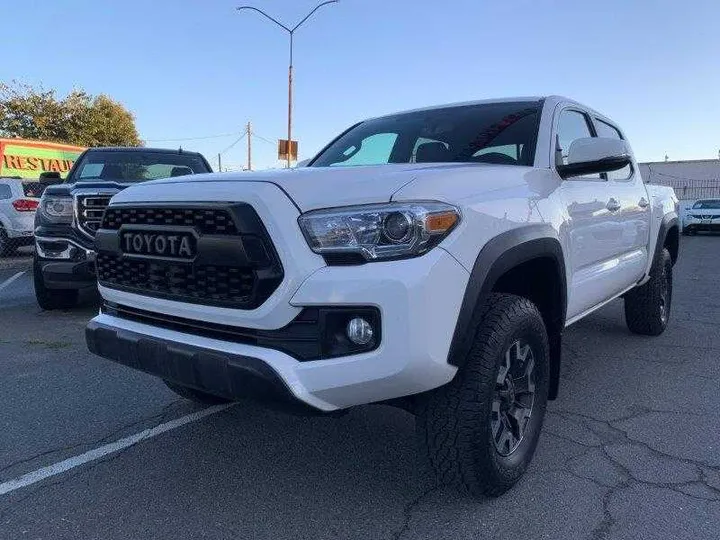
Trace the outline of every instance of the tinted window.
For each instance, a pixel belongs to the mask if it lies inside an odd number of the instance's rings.
[[[692,209],[720,209],[720,200],[706,200],[702,201],[698,201],[693,205]]]
[[[94,151],[85,154],[77,165],[70,182],[96,180],[100,179],[104,180],[122,182],[139,182],[148,180],[192,174],[210,172],[201,158],[196,155],[173,153],[126,151]]]
[[[582,138],[593,137],[588,118],[586,115],[580,112],[572,110],[566,110],[561,112],[558,124],[558,140],[559,146],[556,150],[557,162],[561,161],[563,165],[568,163],[568,152],[573,141]],[[600,178],[599,174],[583,176],[582,178]]]
[[[596,119],[596,127],[598,136],[603,137],[619,139],[624,139],[617,128],[601,120]],[[607,173],[608,180],[625,180],[629,179],[632,173],[632,167],[629,165],[621,169]]]
[[[0,200],[6,199],[10,199],[12,195],[11,190],[9,185],[5,184],[0,184]]]
[[[354,127],[335,141],[312,162],[311,166],[341,166],[396,163],[456,162],[497,163],[513,165],[532,165],[540,112],[540,102],[509,102],[447,107],[399,114],[366,121]]]
[[[27,197],[40,198],[46,186],[46,185],[39,182],[24,182],[22,183],[24,195]]]

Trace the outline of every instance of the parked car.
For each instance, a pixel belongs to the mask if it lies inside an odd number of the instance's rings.
[[[201,154],[179,150],[119,147],[115,148],[91,148],[82,153],[75,162],[64,182],[47,187],[40,202],[40,207],[35,219],[36,249],[34,264],[35,293],[39,305],[46,310],[71,307],[77,302],[79,289],[96,285],[94,239],[106,207],[111,197],[131,185],[153,179],[211,172],[211,167]]]
[[[461,486],[473,494],[501,495],[521,477],[533,457],[548,401],[558,396],[563,329],[615,299],[623,297],[627,325],[633,333],[656,336],[665,330],[670,316],[673,266],[678,256],[679,230],[677,200],[672,189],[645,186],[625,135],[612,120],[585,106],[562,97],[487,101],[423,109],[366,120],[343,132],[304,167],[282,171],[201,175],[180,184],[175,178],[131,187],[114,197],[98,229],[96,240],[101,312],[86,327],[87,346],[95,354],[159,376],[180,396],[206,403],[250,397],[316,414],[335,413],[363,403],[384,403],[402,407],[417,415],[419,442],[441,480]]]
[[[720,200],[714,199],[703,199],[695,202],[686,212],[683,221],[683,234],[691,235],[701,231],[720,231]]]
[[[34,215],[44,188],[41,183],[35,181],[23,180],[18,177],[0,177],[0,256],[6,256],[11,254],[19,247],[32,245],[34,240],[33,233]]]

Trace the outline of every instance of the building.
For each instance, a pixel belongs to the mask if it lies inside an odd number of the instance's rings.
[[[720,158],[711,160],[669,161],[639,163],[640,172],[645,181],[649,183],[673,187],[678,197],[682,201],[693,202],[698,199],[707,198],[720,198]]]
[[[0,138],[0,176],[18,176],[22,178],[38,178],[42,172],[59,172],[61,176],[65,176],[79,155],[86,148],[57,143],[41,141],[10,138]]]

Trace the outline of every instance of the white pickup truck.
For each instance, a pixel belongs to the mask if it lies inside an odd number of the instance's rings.
[[[159,376],[179,395],[205,403],[252,397],[273,404],[317,414],[338,412],[360,404],[381,403],[400,406],[417,415],[419,441],[442,481],[459,485],[473,494],[499,495],[511,487],[525,471],[535,451],[548,400],[558,395],[563,329],[614,299],[623,297],[628,328],[639,335],[662,334],[670,316],[673,266],[679,254],[678,202],[672,190],[645,186],[626,138],[614,122],[588,107],[562,97],[532,97],[447,105],[394,114],[359,122],[337,137],[304,167],[292,170],[204,175],[155,181],[134,186],[114,196],[96,235],[97,275],[104,304],[85,332],[90,350],[98,355]]]

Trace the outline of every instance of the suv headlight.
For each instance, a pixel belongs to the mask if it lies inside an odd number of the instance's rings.
[[[73,201],[71,197],[59,196],[55,196],[51,195],[47,196],[43,195],[40,202],[41,211],[44,217],[48,220],[55,223],[71,223],[73,215]]]
[[[374,261],[414,257],[424,254],[446,237],[460,221],[461,217],[458,208],[445,203],[420,201],[415,202],[377,204],[327,209],[308,212],[298,218],[299,225],[311,249],[318,254],[353,254],[361,256],[365,261]]]

